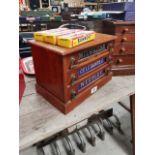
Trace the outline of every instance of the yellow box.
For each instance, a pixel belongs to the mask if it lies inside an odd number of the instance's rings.
[[[67,28],[58,28],[56,29],[52,29],[43,31],[35,32],[34,35],[34,40],[44,42],[45,40],[46,33],[47,34],[54,32],[61,32],[67,30]]]
[[[47,32],[43,31],[39,31],[41,32],[35,32],[34,35],[34,40],[38,41],[42,41],[43,43],[44,39],[44,34]]]
[[[57,41],[57,45],[64,47],[70,48],[75,47],[79,45],[89,41],[94,40],[96,36],[94,31],[80,31],[82,32],[78,32],[74,34],[66,35],[58,37]]]
[[[57,41],[57,38],[63,35],[67,35],[81,31],[82,30],[74,29],[66,29],[68,30],[54,32],[50,32],[45,34],[44,36],[44,40],[47,44],[48,43],[56,45]]]

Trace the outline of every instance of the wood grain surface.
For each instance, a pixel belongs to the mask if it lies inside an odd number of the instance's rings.
[[[30,39],[29,44],[41,47],[42,48],[49,50],[52,52],[54,52],[61,55],[66,55],[71,54],[77,52],[81,50],[86,50],[84,49],[90,48],[92,47],[103,43],[106,42],[113,40],[114,40],[118,37],[114,36],[105,34],[97,33],[96,32],[96,36],[95,40],[91,41],[88,42],[76,47],[72,48],[65,48],[49,44],[42,42],[31,40]]]

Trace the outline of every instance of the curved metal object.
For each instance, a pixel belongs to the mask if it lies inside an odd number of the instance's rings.
[[[113,115],[114,119],[115,118],[117,126],[120,128],[121,126],[121,122],[120,122],[118,117],[114,114]]]
[[[113,134],[113,126],[111,122],[110,122],[108,118],[107,118],[103,120],[104,119],[100,118],[99,119],[102,123],[103,127],[110,133]],[[104,120],[107,122],[107,125],[104,124]]]
[[[106,116],[105,114],[106,117],[103,116],[105,115],[101,115],[100,117],[100,121],[102,121],[102,124],[106,130],[112,134],[113,134],[113,127],[114,127],[120,132],[118,133],[124,134],[123,130],[121,128],[121,122],[120,122],[118,117],[114,114],[113,113],[109,116],[110,115]],[[115,122],[110,119],[112,117],[114,117],[116,121]],[[103,120],[105,120],[107,124],[106,126],[104,122],[103,124]],[[102,111],[103,114],[106,112]]]
[[[91,126],[87,126],[89,127],[86,127],[89,132],[91,137],[90,138],[90,142],[92,146],[96,146],[96,138],[93,132],[92,131],[92,130]]]
[[[86,152],[86,144],[80,132],[78,130],[76,133],[79,138],[81,142],[79,145],[80,150],[84,153]]]
[[[98,121],[94,124],[98,124],[97,125],[99,129],[99,131],[98,135],[101,140],[104,140],[105,138],[105,132],[104,132],[102,124],[101,125],[100,121]]]
[[[45,153],[42,147],[39,147],[38,149],[37,147],[37,151],[38,155],[45,155]]]
[[[52,143],[53,146],[55,150],[56,155],[61,155],[61,153],[58,145],[56,141]]]
[[[66,23],[68,24],[64,24],[58,27],[61,28],[65,28],[69,26],[80,27],[84,30],[86,30],[86,27],[82,25],[76,24],[72,24]]]
[[[121,127],[121,122],[120,122],[118,117],[117,117],[114,113],[112,117],[114,117],[116,121],[117,122],[112,122],[109,118],[109,120],[112,124],[119,132],[119,133],[124,134],[124,133]]]
[[[70,140],[68,136],[64,138],[68,145],[70,150],[68,150],[68,154],[71,155],[75,155],[75,149],[74,149]]]

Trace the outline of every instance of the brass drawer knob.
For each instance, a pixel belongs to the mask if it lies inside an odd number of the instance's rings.
[[[113,64],[113,59],[109,59],[109,63],[110,65]]]
[[[122,39],[123,42],[127,41],[127,38],[125,37],[123,38]]]
[[[120,58],[118,59],[117,59],[116,63],[118,64],[123,62],[124,61]]]
[[[71,99],[75,99],[76,98],[76,94],[77,95],[75,90],[71,90]]]
[[[110,49],[110,52],[113,52],[114,50],[114,48],[112,46]]]
[[[74,84],[76,80],[76,77],[73,73],[71,76],[71,85],[75,85]]]
[[[126,28],[122,31],[124,32],[128,32],[129,30],[130,29]]]
[[[108,67],[105,71],[106,75],[108,75],[111,71],[110,67],[109,69]]]
[[[70,60],[71,65],[71,69],[75,68],[76,67],[75,62],[76,59],[73,57],[71,57]]]
[[[120,50],[120,53],[125,53],[125,51],[126,51],[124,47],[123,46]]]

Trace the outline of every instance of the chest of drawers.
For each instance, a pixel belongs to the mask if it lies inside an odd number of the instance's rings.
[[[89,96],[97,91],[100,87],[106,83],[112,78],[111,67],[111,56],[112,51],[111,45],[114,41],[116,37],[114,36],[96,33],[96,39],[94,40],[74,48],[70,49],[55,46],[41,42],[38,42],[33,40],[28,42],[31,44],[35,71],[37,84],[36,85],[37,92],[41,94],[44,97],[52,104],[64,113],[68,113]]]
[[[112,69],[114,75],[127,75],[134,74],[135,72],[135,22],[133,21],[103,21],[103,33],[114,35],[118,36],[117,37],[114,44],[113,58],[113,62]]]

